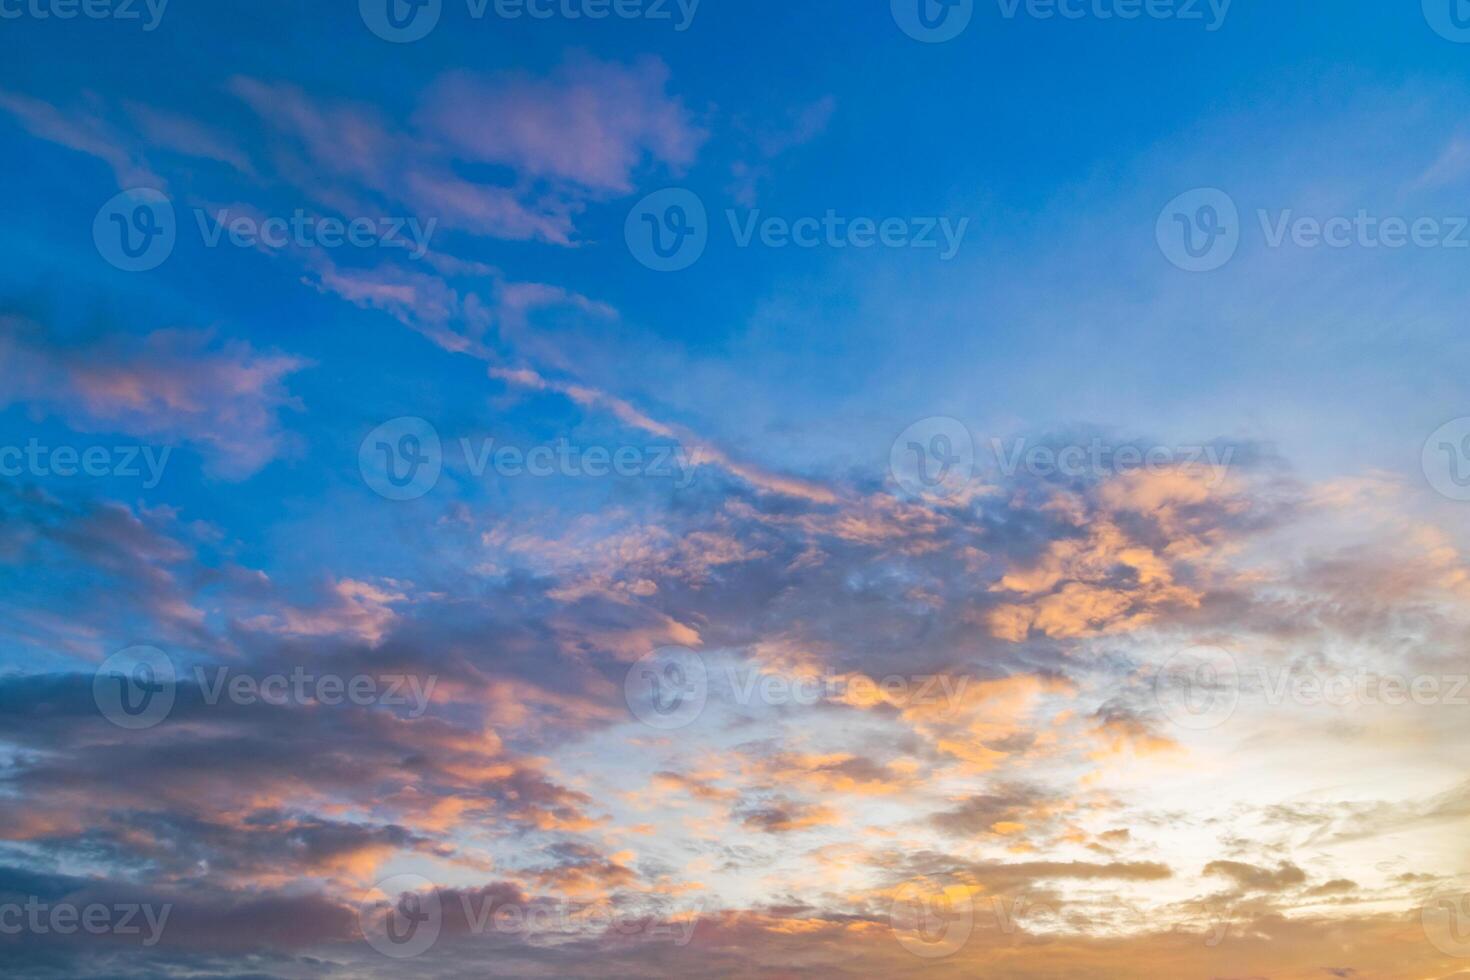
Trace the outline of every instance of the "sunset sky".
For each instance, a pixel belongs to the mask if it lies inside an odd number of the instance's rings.
[[[31,978],[896,977],[1440,980],[1470,977],[1470,15],[1463,0],[1290,4],[1229,0],[0,0],[0,698],[0,975]]]

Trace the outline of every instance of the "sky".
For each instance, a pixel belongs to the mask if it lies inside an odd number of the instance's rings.
[[[0,0],[0,611],[0,965],[19,978],[895,977],[1443,980],[1470,977],[1470,528],[1470,349],[1463,332],[1470,287],[1470,12],[1460,0],[1289,5],[1248,0],[276,0]]]

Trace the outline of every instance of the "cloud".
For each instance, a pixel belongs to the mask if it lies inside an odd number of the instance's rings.
[[[288,140],[276,153],[277,170],[285,178],[330,207],[366,214],[374,197],[400,202],[423,220],[493,238],[571,245],[575,242],[573,219],[589,196],[629,193],[636,170],[656,165],[677,170],[691,164],[705,136],[678,99],[667,94],[668,69],[656,59],[644,59],[627,66],[581,56],[544,79],[518,74],[483,76],[461,71],[445,74],[423,92],[411,127],[395,124],[371,106],[316,98],[294,84],[237,76],[229,81],[228,89]],[[484,164],[503,165],[514,173],[509,181],[469,180],[462,171]]]
[[[84,342],[64,344],[44,333],[39,325],[13,316],[0,316],[0,360],[14,381],[0,397],[0,405],[19,401],[62,417],[72,428],[85,432],[118,432],[137,438],[199,445],[213,474],[232,481],[249,477],[285,451],[289,440],[281,426],[281,411],[302,407],[286,390],[285,378],[309,365],[304,359],[285,354],[260,352],[244,341],[218,342],[212,331],[164,329],[139,337],[120,334],[103,335]]]
[[[619,314],[613,307],[572,291],[545,283],[509,281],[495,270],[466,269],[464,263],[439,256],[438,262],[457,275],[470,272],[477,281],[468,285],[452,285],[445,279],[425,272],[388,265],[371,268],[345,268],[323,259],[315,259],[305,280],[324,293],[333,294],[361,308],[380,310],[420,333],[445,350],[491,361],[496,356],[492,347],[519,340],[532,332],[540,316],[565,313],[597,320],[616,320]]]
[[[688,430],[656,420],[625,400],[604,391],[572,381],[549,378],[530,368],[491,367],[490,377],[534,391],[552,391],[563,395],[579,405],[607,412],[622,423],[655,436],[679,441],[694,460],[720,466],[760,489],[820,503],[833,503],[838,499],[832,491],[815,482],[768,471],[758,466],[734,458],[712,444],[699,439]]]
[[[1352,880],[1339,878],[1325,882],[1308,890],[1307,895],[1329,895],[1349,893],[1358,890],[1358,884]]]
[[[1436,158],[1417,179],[1410,183],[1411,189],[1436,189],[1453,185],[1470,175],[1470,139],[1458,135],[1451,138]]]
[[[190,574],[197,549],[191,533],[168,508],[135,508],[112,502],[64,500],[38,489],[6,483],[0,487],[0,569],[47,568],[59,579],[31,574],[11,581],[3,601],[8,610],[5,631],[28,650],[61,650],[85,659],[99,659],[108,639],[135,629],[146,635],[182,642],[209,644],[205,612],[196,598]],[[76,583],[73,589],[58,589],[54,583],[61,578]]]
[[[564,181],[592,191],[627,193],[632,190],[635,171],[644,164],[659,164],[677,171],[689,165],[706,136],[679,99],[668,94],[669,70],[659,59],[646,57],[626,66],[583,56],[570,60],[548,78],[540,79],[521,74],[482,76],[464,72],[447,73],[426,93],[415,121],[428,133],[448,143],[462,159],[503,164],[533,178]]]
[[[1239,887],[1245,890],[1266,891],[1280,891],[1305,883],[1306,876],[1302,869],[1289,862],[1283,862],[1274,870],[1235,861],[1222,860],[1210,862],[1202,872],[1207,875],[1221,875],[1234,880]]]
[[[790,108],[781,122],[749,127],[747,138],[751,145],[747,159],[738,160],[731,165],[732,184],[730,190],[737,203],[745,207],[753,207],[757,204],[759,185],[774,175],[771,161],[794,149],[817,139],[826,129],[837,107],[836,97],[829,95]]]
[[[393,165],[401,151],[387,121],[375,109],[358,104],[318,102],[299,87],[288,83],[272,83],[244,76],[234,76],[227,82],[227,89],[277,129],[296,138],[304,151],[307,162],[333,176],[350,178],[370,188],[381,189],[395,177]],[[291,172],[299,163],[286,158],[280,161]]]
[[[1049,804],[1055,803],[1056,798],[1034,787],[1013,784],[999,786],[996,792],[971,796],[950,809],[933,815],[930,819],[935,826],[950,835],[970,838],[988,834],[1003,833],[997,827],[1013,824],[1025,827],[1032,823],[1037,815],[1049,820],[1045,812]]]
[[[558,784],[537,760],[507,751],[494,731],[394,713],[391,706],[347,705],[348,710],[328,710],[316,702],[210,699],[213,665],[201,664],[201,673],[180,662],[175,704],[167,719],[145,732],[125,732],[102,719],[92,701],[91,676],[0,678],[0,700],[9,719],[0,736],[29,750],[45,746],[47,762],[25,761],[6,771],[7,813],[10,839],[45,840],[55,851],[87,850],[128,866],[145,860],[159,872],[190,879],[201,864],[241,884],[289,880],[294,875],[364,877],[396,851],[423,850],[472,867],[485,863],[477,848],[450,835],[487,818],[524,831],[582,831],[598,826],[589,796]],[[376,677],[383,671],[314,662],[309,676]],[[345,822],[325,814],[347,810],[374,817]],[[267,677],[271,668],[234,668],[236,676]],[[129,772],[129,780],[107,784],[108,773]]]
[[[241,622],[247,628],[294,636],[344,636],[358,639],[371,645],[377,645],[398,618],[392,606],[409,598],[397,590],[398,582],[377,584],[346,579],[328,584],[322,601],[314,606],[285,607],[276,612],[252,617]]]
[[[740,806],[738,812],[742,825],[749,829],[771,834],[780,834],[830,825],[837,821],[837,812],[827,805],[796,802],[780,796],[763,801]]]
[[[149,187],[161,189],[166,185],[127,144],[127,140],[104,116],[96,102],[64,111],[44,101],[17,93],[0,91],[0,109],[11,114],[31,135],[101,159],[112,168],[120,188]]]
[[[418,213],[437,217],[445,227],[462,229],[477,235],[513,241],[540,241],[563,246],[573,246],[575,237],[573,221],[578,205],[553,196],[541,197],[527,203],[514,189],[478,184],[444,173],[411,172],[402,183],[404,198]]]
[[[189,156],[219,161],[246,175],[254,175],[255,169],[244,150],[228,135],[223,132],[182,115],[134,101],[125,101],[123,106],[137,124],[142,135],[153,145]]]

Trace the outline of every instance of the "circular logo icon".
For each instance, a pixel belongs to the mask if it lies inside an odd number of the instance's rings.
[[[159,191],[151,188],[133,188],[121,192],[110,199],[99,209],[93,224],[94,243],[99,253],[107,262],[124,271],[139,272],[154,269],[167,259],[175,246],[177,234],[175,214],[169,198]]]
[[[646,267],[661,272],[671,272],[686,269],[700,258],[708,245],[709,227],[706,210],[700,198],[691,191],[680,188],[669,188],[647,195],[633,207],[625,221],[625,238],[631,254]]]
[[[1424,17],[1432,29],[1441,36],[1455,43],[1470,43],[1470,5],[1464,0],[1421,0]]]
[[[946,886],[925,878],[904,883],[897,891],[891,904],[889,917],[890,927],[898,941],[906,950],[919,957],[932,959],[950,956],[961,949],[969,939],[974,927],[974,911],[969,889],[959,885]]]
[[[890,455],[890,471],[898,486],[912,496],[936,498],[949,497],[965,488],[974,475],[975,451],[972,436],[964,423],[949,417],[930,417],[912,424],[901,433],[892,445]]]
[[[377,426],[362,442],[359,452],[359,465],[364,481],[375,492],[386,499],[404,501],[420,498],[432,490],[442,474],[442,446],[436,429],[424,419],[415,417],[401,417]]]
[[[162,650],[149,646],[133,646],[115,653],[102,662],[94,675],[93,686],[94,701],[102,715],[113,724],[125,729],[136,730],[151,728],[165,719],[174,705],[176,694],[176,672],[172,661]]]
[[[1421,925],[1431,944],[1447,955],[1455,957],[1470,957],[1470,892],[1439,891],[1421,907]]]
[[[380,881],[365,894],[358,910],[359,924],[364,937],[379,953],[397,959],[406,959],[420,955],[432,947],[438,939],[443,919],[441,900],[437,888],[427,878],[414,874],[399,874]]]
[[[408,43],[420,40],[429,34],[438,23],[442,10],[442,0],[359,0],[359,10],[363,21],[370,31],[383,40],[394,43]]]
[[[910,37],[923,43],[940,43],[954,39],[967,28],[973,15],[974,0],[891,0],[891,11],[896,24]]]
[[[1240,681],[1238,667],[1233,655],[1220,647],[1197,645],[1177,651],[1160,667],[1154,677],[1154,698],[1161,710],[1175,724],[1188,730],[1207,730],[1221,725],[1233,715],[1240,697]]]
[[[1186,192],[1171,200],[1160,213],[1156,225],[1156,240],[1165,257],[1178,268],[1192,272],[1207,272],[1223,266],[1233,257],[1239,245],[1241,231],[1238,210],[1232,198],[1223,191],[1215,188],[1198,188]]]
[[[629,667],[624,680],[625,701],[633,715],[645,724],[660,730],[672,730],[686,727],[700,716],[708,699],[708,674],[703,659],[698,653],[682,647],[665,647],[644,656]]]
[[[1422,449],[1421,460],[1423,471],[1432,488],[1445,497],[1459,501],[1470,500],[1470,417],[1460,417],[1444,424],[1427,439]]]

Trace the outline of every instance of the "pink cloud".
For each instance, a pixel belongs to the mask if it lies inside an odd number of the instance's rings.
[[[771,471],[734,458],[712,443],[697,438],[694,434],[651,417],[627,401],[591,386],[549,378],[530,368],[508,368],[495,366],[489,369],[490,376],[511,385],[535,391],[550,391],[562,395],[582,407],[606,412],[623,424],[649,433],[657,437],[675,439],[682,443],[697,462],[717,465],[761,490],[822,504],[832,504],[838,501],[837,495],[819,483]]]
[[[461,71],[445,76],[431,89],[417,118],[425,130],[448,142],[464,158],[508,165],[529,176],[566,181],[599,191],[630,192],[634,170],[648,160],[677,169],[692,163],[707,134],[695,124],[680,100],[666,94],[670,71],[660,60],[644,57],[629,67],[582,57],[566,64],[551,79],[536,79],[518,74],[488,78]]]
[[[474,291],[457,289],[435,275],[383,266],[372,269],[342,269],[328,263],[320,263],[314,277],[306,280],[324,292],[334,294],[360,307],[380,310],[428,337],[444,349],[488,359],[492,356],[481,341],[493,327],[498,327],[503,338],[506,333],[524,331],[537,311],[563,309],[602,319],[616,319],[618,314],[614,307],[560,287],[534,282],[505,282],[491,269],[478,270],[492,279],[493,293],[489,299]]]
[[[145,162],[128,148],[122,138],[95,108],[84,108],[65,113],[48,103],[19,94],[0,91],[0,109],[10,113],[32,135],[99,158],[112,167],[120,187],[145,186],[160,188],[165,186],[164,181],[150,170]]]
[[[445,224],[479,234],[507,240],[538,240],[554,244],[568,245],[572,243],[571,205],[557,201],[543,201],[532,207],[522,202],[511,189],[472,183],[446,174],[409,173],[404,181],[402,191],[420,213],[438,216]]]
[[[228,83],[229,90],[280,131],[291,134],[301,141],[312,164],[326,172],[359,180],[371,187],[382,187],[391,172],[389,165],[396,154],[395,142],[385,121],[374,109],[343,103],[330,105],[314,100],[298,87],[287,83],[269,83],[238,75]]]
[[[244,152],[225,135],[191,119],[135,102],[127,102],[125,107],[144,135],[154,144],[186,155],[218,161],[229,165],[246,174],[253,174],[253,167]]]
[[[501,316],[512,326],[523,329],[528,325],[528,316],[536,310],[565,306],[599,319],[617,319],[618,311],[609,304],[591,299],[557,286],[533,282],[504,283],[498,294]]]
[[[342,636],[355,638],[372,645],[377,645],[398,617],[391,606],[407,600],[407,596],[397,590],[397,583],[391,581],[380,585],[351,579],[331,582],[324,600],[312,606],[285,606],[272,613],[253,617],[244,621],[243,625],[250,629],[293,636]]]
[[[224,478],[241,479],[254,473],[282,452],[286,441],[277,417],[282,408],[300,408],[282,382],[308,362],[289,355],[257,352],[245,341],[215,346],[210,331],[164,329],[141,337],[109,336],[85,346],[61,346],[47,339],[36,325],[11,318],[0,320],[0,360],[12,382],[0,404],[19,401],[54,412],[80,431],[118,431],[137,436],[195,443],[206,447],[211,470]]]

